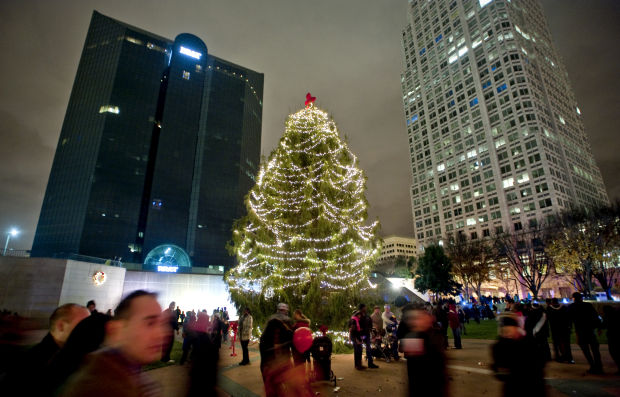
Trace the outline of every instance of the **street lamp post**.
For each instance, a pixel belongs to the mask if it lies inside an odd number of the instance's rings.
[[[14,237],[18,235],[19,233],[19,231],[17,229],[13,228],[7,233],[7,237],[3,253],[3,257],[4,255],[5,257],[9,242],[11,237]]]

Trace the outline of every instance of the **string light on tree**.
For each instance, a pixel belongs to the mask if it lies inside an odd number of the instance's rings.
[[[365,176],[358,166],[358,160],[339,136],[336,125],[327,113],[314,106],[315,98],[309,92],[306,96],[305,108],[289,116],[286,121],[284,134],[267,161],[261,164],[256,184],[246,199],[247,216],[238,221],[233,236],[232,250],[240,263],[228,273],[226,278],[232,295],[257,294],[264,296],[296,296],[303,300],[314,286],[324,293],[353,293],[369,288],[368,276],[369,268],[378,255],[379,241],[376,236],[378,221],[367,226],[367,202],[365,196]]]

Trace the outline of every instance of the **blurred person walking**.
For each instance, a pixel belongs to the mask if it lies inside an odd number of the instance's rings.
[[[298,332],[298,330],[303,329],[308,330],[311,336],[310,325],[311,321],[303,313],[300,309],[296,309],[293,314],[293,333],[294,333],[293,337],[295,340],[295,336]],[[294,342],[292,351],[293,355],[293,362],[295,366],[305,366],[305,362],[309,359],[309,351],[307,350],[301,351]]]
[[[106,332],[106,341],[107,347],[89,355],[85,364],[79,371],[70,378],[60,394],[65,397],[77,397],[81,396],[98,397],[131,397],[156,396],[160,395],[158,385],[151,381],[146,374],[142,372],[141,366],[156,361],[160,356],[162,349],[162,342],[167,330],[169,319],[163,318],[161,308],[156,299],[156,294],[141,290],[133,292],[121,301],[115,311],[115,317],[107,323]]]
[[[577,338],[577,342],[590,366],[588,373],[593,374],[599,374],[603,373],[602,364],[599,348],[599,344],[594,331],[601,328],[601,322],[598,314],[591,304],[583,301],[583,296],[578,292],[574,292],[573,297],[574,303],[569,306],[570,321],[574,324]]]
[[[571,323],[567,307],[560,304],[557,298],[553,298],[547,308],[547,315],[551,332],[552,339],[554,350],[554,361],[574,364],[570,344]]]
[[[73,303],[69,303],[56,308],[49,319],[49,331],[40,342],[25,353],[7,374],[0,384],[0,390],[9,395],[25,394],[30,396],[51,395],[53,390],[52,363],[66,343],[75,327],[84,319],[90,316],[90,312],[84,307]],[[37,382],[31,382],[34,374],[37,378]]]
[[[193,350],[191,356],[191,365],[189,373],[189,384],[188,397],[194,397],[216,394],[215,388],[217,380],[217,366],[219,359],[219,346],[216,344],[222,340],[215,341],[212,337],[211,331],[212,325],[209,321],[209,317],[205,309],[198,313],[198,317],[194,328],[193,343]]]
[[[544,369],[545,361],[543,356],[536,348],[534,340],[526,337],[526,331],[521,327],[517,314],[507,312],[500,315],[498,322],[499,328],[498,332],[499,336],[498,341],[492,347],[493,362],[492,367],[497,378],[504,383],[503,392],[503,397],[542,397],[546,396],[544,376]]]
[[[536,347],[542,355],[542,358],[546,361],[551,361],[551,353],[548,342],[549,332],[548,318],[544,309],[539,303],[534,302],[529,309],[529,312],[526,318],[525,325],[527,336],[533,339]]]
[[[443,337],[433,329],[435,318],[422,307],[409,303],[402,308],[402,317],[397,332],[400,343],[399,349],[407,361],[407,372],[409,383],[409,396],[430,396],[444,397],[448,395],[445,358],[444,354]]]
[[[607,305],[603,307],[604,318],[603,316],[603,325],[607,330],[608,348],[611,356],[617,367],[618,371],[615,375],[620,375],[620,309]]]
[[[178,326],[177,313],[175,309],[176,304],[173,300],[169,305],[167,309],[163,311],[163,317],[169,326],[169,332],[167,333],[165,342],[162,348],[162,354],[161,361],[165,363],[174,363],[170,356],[173,347],[175,336],[175,332],[178,332]]]
[[[267,397],[283,397],[291,395],[292,388],[291,381],[288,377],[290,374],[292,366],[291,359],[292,339],[293,335],[291,319],[288,315],[289,311],[288,305],[280,302],[277,306],[277,312],[269,318],[260,339],[259,348],[261,359],[260,367],[265,389],[265,393]]]
[[[448,305],[448,322],[453,334],[454,340],[454,349],[462,349],[461,338],[461,325],[458,312],[454,301],[451,301]]]

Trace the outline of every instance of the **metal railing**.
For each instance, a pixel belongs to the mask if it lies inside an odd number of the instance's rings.
[[[13,257],[19,257],[26,258],[30,257],[30,250],[21,250],[7,249],[6,252],[0,249],[0,256]]]

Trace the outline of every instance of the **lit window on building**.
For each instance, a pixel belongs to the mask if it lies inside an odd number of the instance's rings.
[[[127,41],[137,45],[141,45],[144,43],[140,40],[129,36],[125,38]]]
[[[189,80],[190,78],[190,72],[186,71],[183,71],[182,75],[183,79]]]
[[[120,112],[119,108],[118,106],[114,106],[106,105],[100,107],[99,112],[100,114],[108,112],[107,113],[119,114]]]

